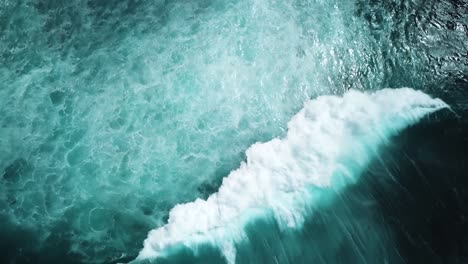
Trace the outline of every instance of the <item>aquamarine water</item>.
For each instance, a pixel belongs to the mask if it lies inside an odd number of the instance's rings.
[[[283,0],[120,1],[0,0],[0,170],[0,220],[6,260],[21,263],[108,263],[131,260],[137,257],[150,230],[166,226],[172,207],[217,193],[222,181],[246,159],[246,151],[255,142],[265,142],[287,135],[287,122],[304,107],[304,102],[322,95],[344,95],[348,90],[373,91],[388,87],[412,87],[444,100],[457,112],[466,109],[467,44],[466,3],[454,1],[367,1]],[[273,260],[249,260],[238,254],[239,263],[274,263]],[[225,256],[219,252],[202,261],[224,261]]]

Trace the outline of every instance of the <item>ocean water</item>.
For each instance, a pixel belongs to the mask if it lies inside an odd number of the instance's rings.
[[[304,0],[150,0],[99,1],[95,0],[0,0],[0,263],[396,263],[468,263],[468,148],[468,5],[467,1],[415,0],[370,1]]]

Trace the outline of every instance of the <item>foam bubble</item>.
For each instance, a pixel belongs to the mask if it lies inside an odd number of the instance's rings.
[[[247,150],[247,160],[225,178],[220,189],[206,200],[198,199],[193,202],[177,205],[171,210],[167,224],[150,232],[136,261],[162,256],[171,247],[181,243],[192,248],[199,242],[217,244],[230,264],[235,262],[235,243],[243,239],[243,225],[254,218],[264,216],[266,212],[271,212],[281,228],[299,228],[314,205],[318,205],[331,198],[346,185],[356,181],[361,171],[377,152],[379,146],[400,130],[416,122],[425,115],[448,106],[439,99],[433,99],[424,93],[407,88],[385,89],[372,93],[350,91],[342,97],[332,96],[322,96],[304,103],[304,108],[289,121],[287,134],[283,139],[277,138],[265,143],[256,143]]]

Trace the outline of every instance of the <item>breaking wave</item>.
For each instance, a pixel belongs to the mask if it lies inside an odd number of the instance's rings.
[[[212,194],[205,200],[197,199],[193,202],[176,205],[170,212],[167,224],[150,232],[136,261],[151,259],[166,255],[172,247],[182,244],[194,249],[201,243],[209,243],[219,247],[228,262],[235,263],[235,245],[245,239],[244,225],[252,220],[272,215],[281,229],[300,228],[306,217],[313,213],[315,207],[325,204],[332,199],[346,186],[356,181],[364,168],[378,152],[378,148],[401,130],[415,123],[421,118],[430,113],[449,106],[439,99],[434,99],[420,91],[407,88],[385,89],[372,93],[364,93],[351,90],[342,97],[334,96],[322,96],[306,102],[302,110],[289,121],[287,135],[283,138],[276,138],[268,142],[254,144],[246,152],[247,160],[225,178],[218,192]]]

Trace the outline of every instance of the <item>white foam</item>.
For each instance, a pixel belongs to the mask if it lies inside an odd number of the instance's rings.
[[[190,203],[176,205],[170,212],[167,224],[150,232],[136,261],[163,255],[172,246],[182,243],[187,246],[195,248],[198,242],[210,242],[219,246],[229,263],[234,263],[236,254],[234,244],[243,238],[243,226],[247,220],[267,211],[273,213],[281,228],[299,228],[311,205],[318,204],[326,197],[332,196],[343,187],[355,181],[361,171],[376,153],[377,147],[406,126],[413,124],[425,115],[448,106],[439,99],[433,99],[424,93],[407,88],[385,89],[372,93],[350,91],[342,97],[332,96],[323,96],[305,103],[304,108],[289,121],[287,135],[281,139],[277,138],[265,143],[256,143],[246,151],[247,161],[225,178],[218,192],[213,194],[206,200],[198,199]]]

